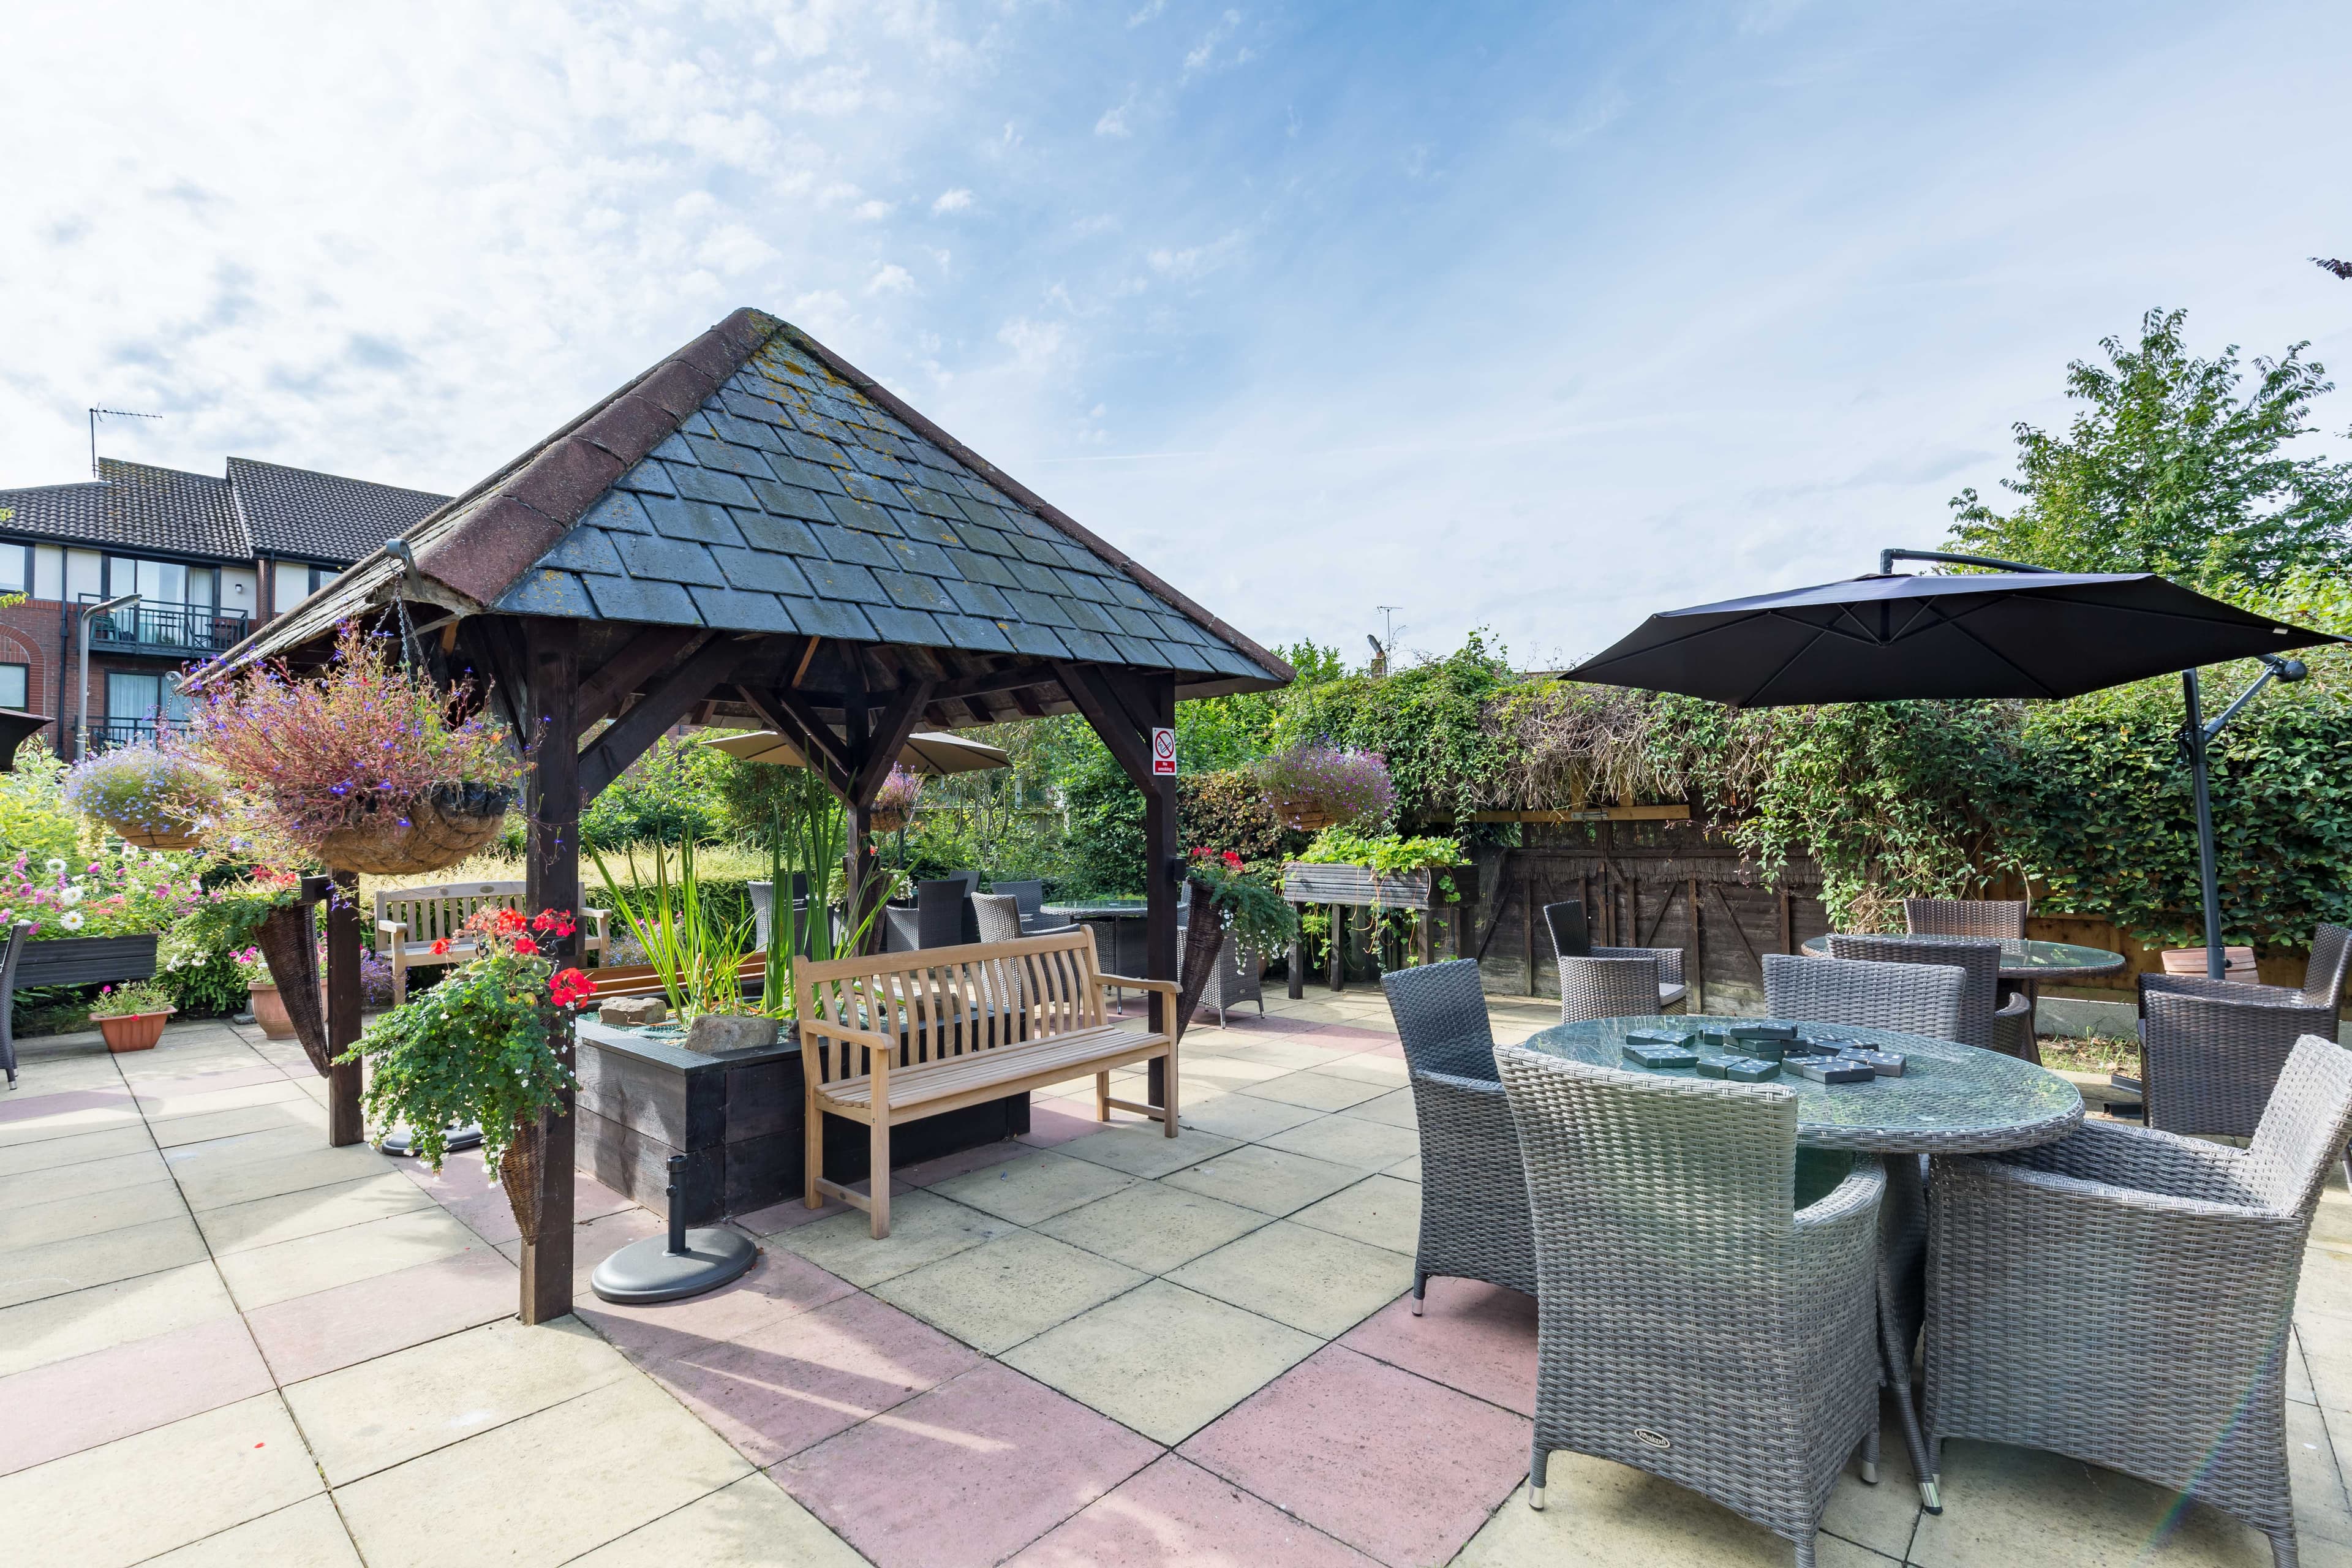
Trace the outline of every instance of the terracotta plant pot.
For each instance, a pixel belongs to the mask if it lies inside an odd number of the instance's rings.
[[[268,1039],[283,1039],[295,1037],[296,1031],[276,984],[257,984],[249,987],[250,1009]]]
[[[177,1009],[168,1007],[157,1012],[126,1016],[101,1017],[95,1020],[110,1053],[122,1053],[151,1049],[156,1046],[167,1021]]]

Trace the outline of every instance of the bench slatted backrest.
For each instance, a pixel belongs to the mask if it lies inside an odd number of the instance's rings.
[[[377,921],[397,921],[406,924],[406,942],[428,942],[443,937],[456,939],[465,921],[483,907],[520,909],[526,885],[520,881],[492,881],[414,887],[379,891],[374,898]]]
[[[1091,930],[1009,942],[860,956],[798,966],[796,1016],[894,1038],[893,1068],[1001,1048],[1049,1036],[1106,1026],[1108,1020]],[[830,1039],[819,1032],[803,1035],[817,1058],[821,1083],[867,1075],[872,1069],[866,1047]]]

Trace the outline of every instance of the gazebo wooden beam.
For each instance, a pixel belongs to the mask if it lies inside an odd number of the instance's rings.
[[[719,685],[728,680],[747,657],[747,644],[723,636],[704,646],[651,689],[578,757],[579,789],[585,798],[594,798],[667,730],[682,720]],[[557,728],[549,721],[551,733],[577,733]]]
[[[527,1325],[548,1322],[571,1311],[573,1272],[574,1094],[566,1089],[558,1110],[541,1115],[534,1131],[537,1158],[531,1167],[535,1188],[530,1208],[537,1222],[535,1232],[522,1237],[520,1317]],[[527,913],[552,908],[578,917],[581,903],[578,829],[584,795],[581,756],[571,743],[538,747],[526,781],[527,833],[524,905]],[[579,728],[579,625],[570,620],[531,617],[519,627],[528,680],[528,710],[539,712],[553,737],[573,736]],[[557,1052],[568,1074],[572,1066],[574,1049],[567,1028]],[[559,962],[570,957],[576,937],[562,941]]]
[[[577,706],[579,723],[583,730],[611,714],[615,708],[677,655],[689,649],[699,639],[712,635],[698,628],[658,626],[643,629],[583,681]]]

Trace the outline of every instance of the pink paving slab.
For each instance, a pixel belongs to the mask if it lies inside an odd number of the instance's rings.
[[[1089,1115],[1074,1114],[1033,1104],[1030,1131],[1020,1136],[1018,1142],[1034,1147],[1051,1147],[1103,1131],[1107,1124]]]
[[[1007,1568],[1375,1568],[1373,1560],[1171,1453],[1104,1496],[1011,1561]]]
[[[1495,1406],[1335,1344],[1317,1352],[1182,1445],[1181,1455],[1394,1568],[1448,1561],[1525,1476],[1532,1423]]]
[[[518,1302],[517,1273],[514,1265],[486,1245],[427,1263],[258,1308],[247,1315],[254,1336],[281,1384],[290,1384],[516,1313]]]
[[[460,1197],[444,1196],[428,1184],[425,1190],[433,1194],[447,1212],[488,1241],[496,1244],[519,1239],[520,1232],[509,1199],[502,1187],[491,1186],[478,1194]],[[608,1216],[635,1206],[631,1200],[587,1176],[575,1173],[573,1184],[574,1223]]]
[[[575,1299],[575,1314],[640,1364],[719,1349],[784,1316],[805,1311],[853,1294],[854,1287],[807,1260],[782,1248],[765,1247],[748,1273],[717,1290],[677,1301],[635,1306],[605,1302],[589,1292]]]
[[[1160,1452],[1157,1446],[1066,1396],[992,1361],[776,1467],[772,1477],[879,1568],[984,1568],[1042,1536],[1148,1464]]]
[[[1424,1317],[1412,1317],[1410,1298],[1400,1299],[1344,1336],[1339,1343],[1531,1418],[1534,1413],[1537,1363],[1537,1310],[1534,1298],[1480,1281],[1439,1278],[1428,1281]]]
[[[757,1464],[768,1466],[856,1426],[981,1364],[977,1352],[872,1296],[853,1293],[814,1310],[775,1317],[725,1342],[714,1342],[655,1364],[647,1369],[688,1406]]]
[[[31,1121],[89,1110],[109,1108],[133,1109],[135,1101],[128,1089],[109,1089],[62,1091],[25,1097],[20,1089],[16,1095],[0,1102],[0,1123]]]
[[[16,1373],[0,1381],[0,1476],[270,1391],[272,1378],[242,1320],[233,1315]]]

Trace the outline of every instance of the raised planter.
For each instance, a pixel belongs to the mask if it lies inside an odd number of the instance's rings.
[[[93,1019],[110,1052],[118,1054],[151,1049],[156,1046],[166,1023],[177,1009],[167,1007],[156,1012],[100,1017]]]
[[[671,1154],[688,1156],[681,1193],[688,1225],[701,1225],[802,1197],[804,1100],[801,1051],[792,1025],[773,1046],[708,1055],[683,1049],[681,1034],[666,1037],[582,1018],[576,1026],[576,1166],[607,1186],[665,1215]],[[1022,1093],[894,1129],[891,1158],[901,1167],[1028,1131],[1029,1098]],[[825,1125],[824,1175],[837,1183],[851,1184],[869,1174],[869,1146],[864,1127],[831,1117]]]
[[[32,940],[23,945],[13,977],[15,986],[81,984],[151,979],[155,973],[158,937],[156,933],[125,936]]]
[[[1432,875],[1426,868],[1394,877],[1379,877],[1363,865],[1293,862],[1284,864],[1284,899],[1293,903],[1372,906],[1391,909],[1427,909],[1432,907]]]

